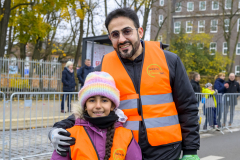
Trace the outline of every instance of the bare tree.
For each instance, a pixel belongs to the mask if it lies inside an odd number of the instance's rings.
[[[226,0],[221,0],[219,4],[221,7],[221,11],[219,15],[220,19],[220,23],[219,24],[220,26],[223,30],[223,36],[227,44],[227,55],[230,60],[231,60],[231,64],[227,66],[227,68],[226,69],[229,74],[232,71],[236,54],[235,55],[237,44],[240,42],[238,42],[240,34],[240,28],[238,28],[238,32],[235,31],[235,26],[236,26],[238,21],[240,8],[238,6],[239,0],[232,0],[224,1]]]

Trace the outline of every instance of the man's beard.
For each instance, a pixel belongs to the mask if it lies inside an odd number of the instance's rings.
[[[123,43],[118,44],[118,49],[114,48],[115,50],[122,58],[127,59],[133,57],[133,56],[137,51],[139,49],[140,43],[139,36],[138,39],[133,45],[130,41],[126,41]],[[129,54],[128,52],[130,51],[127,49],[121,52],[119,48],[120,44],[121,45],[127,44],[128,43],[132,46],[132,50],[131,50]]]

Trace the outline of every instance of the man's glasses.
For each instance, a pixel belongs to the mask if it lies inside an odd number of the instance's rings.
[[[133,32],[133,28],[129,27],[125,27],[127,28],[124,28],[121,30],[122,34],[125,38],[128,38],[132,36]],[[112,39],[116,40],[119,39],[120,35],[120,32],[118,31],[114,31],[110,33],[111,40]],[[137,29],[139,28],[134,28]]]

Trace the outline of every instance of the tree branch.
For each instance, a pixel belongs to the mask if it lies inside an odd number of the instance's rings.
[[[34,3],[35,2],[31,2],[29,3],[22,3],[18,4],[10,9],[11,10],[12,10],[20,6],[25,5],[33,5]]]

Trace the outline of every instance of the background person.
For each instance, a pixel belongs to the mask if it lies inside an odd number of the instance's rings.
[[[236,104],[237,106],[237,95],[233,95],[229,96],[226,96],[225,98],[225,102],[224,119],[223,126],[227,125],[226,124],[228,111],[229,109],[229,105],[230,107],[230,120],[228,124],[228,126],[231,126],[233,122],[234,115],[235,109]],[[235,82],[235,75],[234,73],[230,73],[229,76],[229,80],[225,83],[229,85],[229,88],[227,88],[226,93],[239,93],[240,91],[239,84],[236,80]]]
[[[203,127],[204,130],[208,129],[207,128],[207,123],[209,123],[209,126],[213,128],[215,128],[215,125],[217,125],[216,116],[216,111],[217,103],[215,98],[216,97],[212,95],[218,93],[216,89],[215,92],[212,88],[212,84],[211,83],[207,83],[206,85],[205,83],[205,88],[202,88],[202,93],[206,93],[206,95],[204,95],[205,101],[204,108],[203,110],[206,117],[204,126]]]
[[[69,61],[68,61],[65,66],[63,71],[62,72],[62,78],[63,88],[63,92],[74,92],[75,90],[76,83],[75,82],[73,66],[73,62]],[[71,104],[72,94],[63,94],[62,98],[61,107],[61,113],[62,113],[66,112],[64,110],[64,105],[66,98],[67,100],[68,112],[72,111],[71,110]]]
[[[79,85],[80,83],[82,88],[84,84],[84,82],[88,74],[94,71],[94,67],[91,66],[91,61],[90,59],[86,59],[85,61],[85,65],[79,69],[77,71],[77,77],[79,81]]]
[[[222,93],[223,95],[226,91],[226,89],[230,86],[227,84],[225,84],[225,73],[222,73],[222,72],[215,76],[215,78],[214,89],[218,90],[219,95],[216,95],[217,105],[217,112],[216,117],[217,115],[217,119],[218,131],[221,126],[222,128],[221,121],[223,109],[222,106],[223,108],[222,99]]]
[[[200,79],[200,74],[196,72],[193,74],[193,79],[191,80],[191,84],[193,89],[195,93],[200,93],[201,92],[200,89],[201,91],[200,87],[199,82],[201,78]],[[199,106],[199,102],[200,102],[202,97],[201,96],[200,94],[196,94],[197,99],[198,103],[198,107]]]

